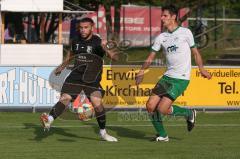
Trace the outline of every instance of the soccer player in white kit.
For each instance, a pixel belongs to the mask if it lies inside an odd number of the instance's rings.
[[[143,79],[144,74],[144,70],[150,66],[158,51],[162,48],[166,59],[167,69],[162,78],[158,82],[154,88],[153,87],[152,93],[147,102],[146,107],[151,119],[153,125],[158,133],[155,139],[157,141],[169,141],[168,136],[164,128],[162,123],[161,114],[165,115],[182,116],[186,117],[188,131],[192,130],[194,126],[196,118],[196,111],[191,109],[183,108],[173,104],[177,97],[181,95],[187,87],[189,83],[191,70],[191,52],[192,52],[197,65],[202,76],[209,79],[212,77],[203,67],[202,59],[200,54],[195,46],[194,39],[192,33],[188,28],[184,28],[178,25],[177,19],[178,11],[176,7],[172,5],[170,5],[162,8],[162,14],[161,18],[163,25],[168,31],[162,33],[156,38],[151,51],[148,57],[140,70],[137,75],[136,80],[137,85],[141,83]]]

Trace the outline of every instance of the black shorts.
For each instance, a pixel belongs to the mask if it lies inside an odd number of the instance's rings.
[[[94,82],[88,83],[81,80],[81,75],[71,74],[66,78],[66,79],[64,83],[63,84],[61,91],[61,94],[65,93],[70,95],[72,97],[72,101],[76,99],[79,94],[80,94],[83,90],[87,97],[91,97],[90,96],[93,92],[98,91],[101,93],[102,97],[103,97],[105,92],[102,88],[101,83],[100,85],[100,80],[98,80]]]

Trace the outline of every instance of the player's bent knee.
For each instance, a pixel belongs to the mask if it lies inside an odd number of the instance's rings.
[[[102,106],[102,100],[99,98],[91,98],[91,103],[92,103],[94,107]]]
[[[158,111],[162,114],[164,115],[168,115],[169,114],[169,110],[166,108],[158,107]]]
[[[153,113],[155,111],[155,107],[156,107],[153,103],[149,102],[147,102],[146,107],[146,108],[149,113]]]
[[[69,103],[72,99],[72,98],[69,94],[63,93],[65,94],[62,94],[59,101],[66,105],[68,104],[66,103]]]
[[[104,107],[101,105],[97,105],[99,106],[95,106],[94,109],[97,113],[102,112],[104,111]]]

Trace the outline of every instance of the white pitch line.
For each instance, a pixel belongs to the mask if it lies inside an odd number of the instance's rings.
[[[199,124],[197,125],[195,126],[197,127],[240,127],[240,124]],[[61,126],[51,126],[54,128],[91,128],[92,126],[92,125],[81,125],[77,126],[73,125],[63,125]],[[40,125],[32,126],[17,125],[7,126],[2,126],[4,125],[0,126],[0,128],[30,128],[41,127]],[[146,125],[107,125],[107,127],[152,127],[152,125],[148,125],[150,124]],[[184,127],[187,125],[185,124],[167,124],[164,126],[171,127]],[[93,127],[94,126],[96,125],[93,125]]]
[[[200,125],[196,125],[196,127],[233,127],[237,126],[235,127],[240,127],[240,124],[198,124]],[[148,124],[144,125],[107,125],[107,127],[151,127],[154,125]],[[180,127],[184,126],[185,128],[186,124],[167,124],[163,126],[174,127]],[[72,127],[74,128],[77,127],[75,128],[80,127],[93,127],[89,125],[74,126],[70,126],[64,125],[66,126],[54,126],[57,127],[67,127],[71,128]]]

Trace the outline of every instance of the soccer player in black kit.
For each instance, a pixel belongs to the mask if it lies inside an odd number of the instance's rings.
[[[60,74],[63,69],[70,63],[71,59],[74,59],[74,67],[69,75],[64,82],[61,92],[61,96],[59,100],[51,110],[49,114],[43,113],[40,117],[41,122],[44,128],[45,129],[49,129],[53,121],[64,112],[65,108],[77,97],[79,93],[83,91],[93,104],[95,111],[95,113],[100,130],[99,134],[103,140],[107,141],[116,142],[117,140],[115,137],[111,136],[107,133],[105,129],[106,121],[106,117],[104,108],[102,103],[102,99],[104,92],[100,84],[102,71],[103,59],[102,59],[105,54],[110,58],[116,61],[118,57],[116,53],[108,49],[104,43],[98,35],[93,34],[93,27],[94,23],[92,19],[86,17],[79,20],[79,35],[75,37],[72,41],[71,47],[71,51],[67,55],[65,61],[55,71],[56,75]]]

